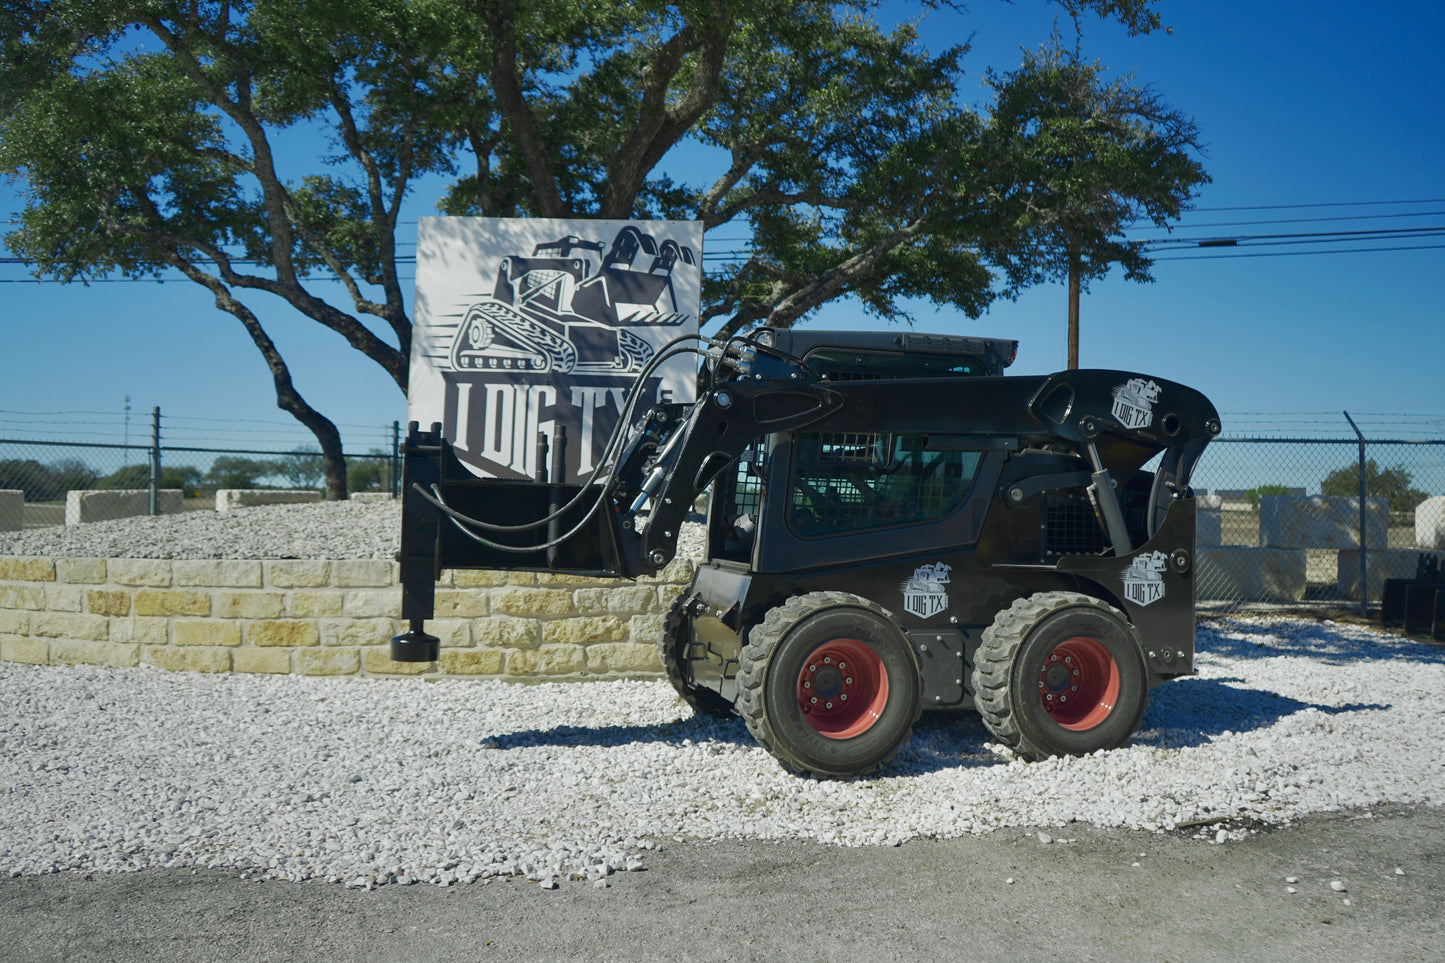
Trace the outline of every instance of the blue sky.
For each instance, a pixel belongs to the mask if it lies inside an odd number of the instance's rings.
[[[1132,38],[1113,25],[1085,22],[1082,50],[1115,74],[1131,72],[1195,119],[1202,131],[1211,183],[1174,233],[1179,239],[1445,226],[1445,57],[1445,5],[1436,0],[1376,4],[1220,1],[1161,5],[1170,32]],[[1445,296],[1445,237],[1398,241],[1240,247],[1210,254],[1185,246],[1155,266],[1156,283],[1139,286],[1114,275],[1093,284],[1082,305],[1082,365],[1134,370],[1198,386],[1226,413],[1227,434],[1303,425],[1348,408],[1380,435],[1445,437]],[[133,439],[142,413],[157,405],[195,440],[209,424],[223,441],[309,438],[276,406],[269,373],[240,326],[190,283],[31,284],[22,265],[0,265],[0,336],[7,365],[0,386],[0,412],[82,411],[119,413],[130,395]],[[257,302],[258,312],[291,364],[296,385],[312,404],[341,425],[350,450],[380,445],[383,427],[405,418],[404,399],[383,373],[336,337],[281,305]],[[968,13],[932,13],[922,33],[933,44],[973,42],[965,84],[978,83],[986,66],[1006,71],[1019,61],[1019,48],[1044,42],[1054,21],[1053,9],[1035,0],[974,0]],[[916,329],[1017,338],[1022,344],[1016,373],[1051,371],[1064,365],[1065,293],[1053,284],[997,305],[979,320],[918,304]],[[806,322],[815,327],[874,326],[858,308],[842,302]],[[14,437],[37,419],[0,413],[0,437]],[[15,192],[0,185],[0,213],[20,209]],[[417,195],[415,214],[431,214],[436,197]]]

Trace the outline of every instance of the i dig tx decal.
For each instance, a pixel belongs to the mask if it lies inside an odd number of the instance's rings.
[[[929,618],[948,610],[947,587],[951,566],[940,563],[930,563],[919,567],[911,577],[902,583],[905,610],[920,618]]]
[[[1165,595],[1165,586],[1163,574],[1168,562],[1168,555],[1160,550],[1136,557],[1121,575],[1124,589],[1124,597],[1137,606],[1144,607],[1163,599]]]
[[[1124,428],[1131,430],[1146,427],[1153,422],[1153,409],[1162,391],[1162,387],[1152,380],[1143,378],[1134,378],[1112,389],[1113,402],[1111,412]]]

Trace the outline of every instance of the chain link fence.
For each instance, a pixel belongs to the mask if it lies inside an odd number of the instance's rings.
[[[1445,551],[1445,438],[1376,438],[1354,437],[1221,437],[1212,444],[1193,476],[1193,484],[1200,497],[1198,518],[1199,572],[1196,593],[1203,611],[1257,606],[1365,608],[1380,601],[1384,579],[1414,577],[1422,554]]]
[[[1445,423],[1377,419],[1356,433],[1353,421],[1334,416],[1292,425],[1299,433],[1281,437],[1222,436],[1210,446],[1192,479],[1200,498],[1197,596],[1202,611],[1227,611],[1244,607],[1355,607],[1379,602],[1385,578],[1413,577],[1421,552],[1445,554]],[[161,417],[157,410],[133,418],[90,412],[32,413],[0,411],[0,531],[64,523],[67,494],[75,490],[146,490],[157,465],[159,490],[180,490],[184,508],[213,508],[215,490],[240,488],[321,488],[321,459],[305,431],[284,423]],[[350,491],[398,493],[400,424],[385,426],[343,426]],[[1404,437],[1377,440],[1368,436],[1381,427],[1395,427]],[[1246,429],[1261,427],[1226,413],[1226,425],[1241,420]]]
[[[323,467],[318,445],[303,428],[276,422],[162,416],[158,408],[139,415],[127,412],[67,412],[43,413],[0,410],[0,532],[63,524],[71,492],[144,492],[141,513],[213,508],[218,489],[324,489]],[[382,426],[342,425],[349,492],[397,493],[400,477],[400,424]]]

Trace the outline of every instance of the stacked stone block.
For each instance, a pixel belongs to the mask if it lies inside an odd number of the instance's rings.
[[[280,504],[305,503],[320,502],[323,497],[321,492],[311,489],[219,489],[215,496],[215,511],[226,512],[240,508]]]
[[[436,618],[426,628],[441,639],[441,659],[435,663],[397,663],[389,660],[389,638],[402,631],[397,564],[382,560],[329,560],[203,561],[0,557],[0,660],[41,664],[152,665],[169,670],[350,675],[490,676],[512,678],[598,678],[658,675],[656,644],[667,608],[692,576],[692,562],[680,559],[657,577],[632,582],[543,574],[464,571],[446,572],[436,586]]]
[[[1260,544],[1264,547],[1291,549],[1333,549],[1356,550],[1360,549],[1360,502],[1358,498],[1321,496],[1279,496],[1267,495],[1260,498]],[[1367,498],[1365,506],[1365,543],[1368,550],[1386,548],[1388,541],[1388,500],[1381,498]]]
[[[72,490],[66,493],[65,524],[70,525],[149,515],[150,493],[145,489],[131,490]],[[159,514],[175,514],[183,511],[183,492],[179,489],[162,489],[157,492],[157,510]]]
[[[13,531],[19,531],[23,529],[24,510],[24,492],[20,490],[0,490],[0,532]]]
[[[1445,551],[1445,496],[1436,496],[1427,499],[1415,508],[1415,526],[1416,544],[1420,549],[1430,551]]]

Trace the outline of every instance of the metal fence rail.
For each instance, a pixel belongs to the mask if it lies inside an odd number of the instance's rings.
[[[1210,446],[1192,479],[1200,498],[1197,596],[1204,611],[1225,611],[1246,606],[1295,606],[1362,607],[1379,602],[1385,578],[1412,576],[1421,552],[1445,554],[1445,442],[1435,422],[1423,427],[1435,437],[1371,439],[1347,421],[1331,417],[1332,437],[1308,437],[1311,427],[1287,437],[1220,437]],[[184,418],[163,420],[153,411],[150,425],[125,429],[149,436],[144,443],[0,437],[0,489],[24,492],[23,525],[62,524],[66,493],[78,489],[147,489],[155,476],[158,489],[183,489],[194,505],[217,489],[257,487],[316,488],[322,485],[320,455],[303,443],[228,446],[194,444],[204,432],[256,436],[255,423],[230,423]],[[350,490],[398,493],[400,424],[354,427],[381,444],[346,455]],[[95,421],[40,419],[51,434],[95,433]],[[0,501],[0,531],[18,528],[22,520],[3,518],[8,502]],[[120,426],[113,417],[101,430],[119,438]],[[18,433],[0,416],[0,434]],[[166,442],[171,433],[186,443]]]
[[[1248,604],[1349,606],[1362,608],[1379,601],[1385,578],[1413,576],[1420,554],[1445,550],[1445,526],[1440,518],[1445,497],[1445,439],[1367,439],[1359,437],[1219,438],[1212,445],[1192,479],[1197,492],[1207,493],[1200,499],[1199,536],[1201,559],[1197,596],[1206,607],[1229,608]]]
[[[216,490],[236,488],[273,488],[318,489],[324,487],[323,463],[316,444],[294,443],[289,447],[232,447],[166,443],[159,409],[152,410],[147,431],[125,424],[125,435],[147,435],[145,443],[24,437],[0,437],[0,492],[22,492],[23,502],[0,496],[0,532],[64,523],[67,495],[73,491],[104,490],[146,491],[149,513],[159,513],[159,492],[180,489],[185,507],[210,507]],[[395,496],[400,485],[400,424],[395,422],[365,432],[380,442],[369,451],[344,453],[351,492],[385,492]],[[115,432],[116,424],[72,419],[41,421],[43,433],[94,435]],[[254,428],[238,429],[217,424],[217,433],[260,433]],[[183,420],[178,435],[196,435],[200,430]],[[5,426],[14,431],[14,418]],[[224,424],[243,425],[259,423],[233,422]]]

